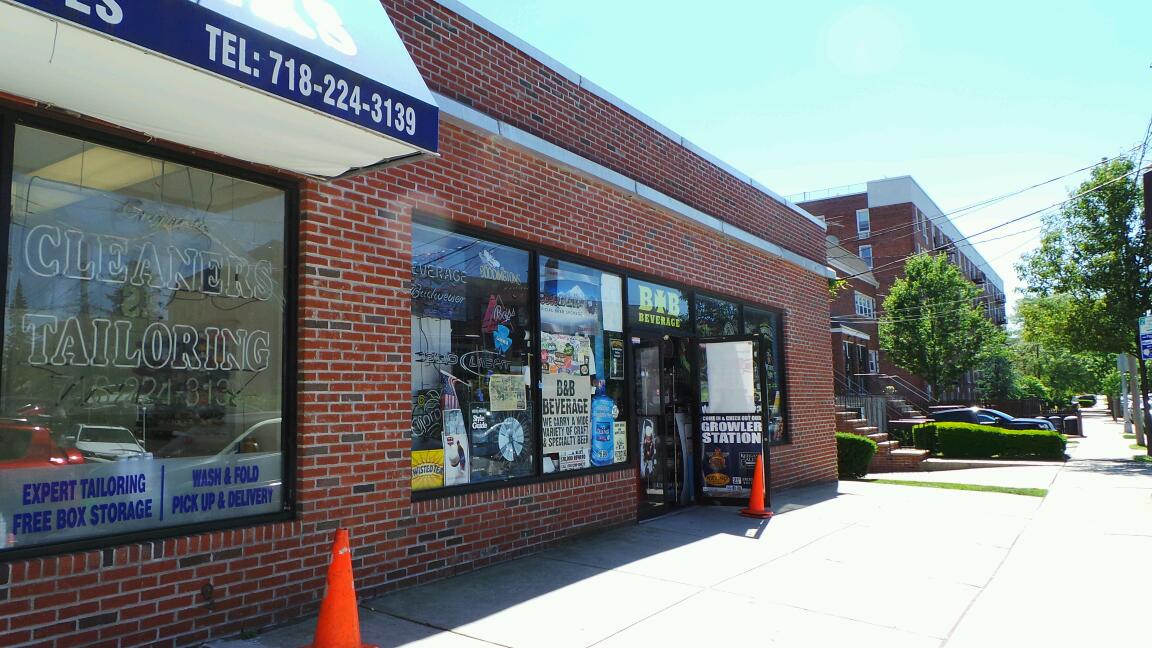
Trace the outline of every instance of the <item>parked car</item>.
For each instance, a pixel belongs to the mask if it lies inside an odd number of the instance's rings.
[[[165,458],[222,456],[232,454],[281,451],[281,418],[274,412],[255,412],[231,416],[213,425],[203,425],[175,433],[172,440],[156,452],[156,457]]]
[[[50,431],[47,427],[16,420],[0,421],[0,469],[37,468],[52,466],[61,466],[85,463],[85,459],[79,451],[73,448],[63,448],[54,441]]]
[[[1008,429],[1019,429],[1056,430],[1055,426],[1048,420],[1036,418],[1016,418],[997,410],[975,407],[968,407],[931,412],[931,418],[938,422],[960,422],[993,426]]]
[[[105,462],[144,457],[147,453],[131,430],[118,426],[78,424],[75,434],[64,438],[89,461]]]

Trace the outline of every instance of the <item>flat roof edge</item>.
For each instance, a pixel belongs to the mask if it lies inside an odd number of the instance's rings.
[[[759,182],[697,146],[640,110],[525,41],[457,0],[433,0],[438,4],[473,23],[527,55],[569,81],[614,106],[709,163],[771,198],[826,232],[828,227],[825,222]],[[439,101],[440,95],[433,93]]]

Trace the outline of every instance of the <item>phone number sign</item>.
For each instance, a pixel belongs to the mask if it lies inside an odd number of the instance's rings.
[[[438,149],[438,111],[382,7],[375,1],[353,0],[0,0],[34,9],[203,70],[431,152]]]

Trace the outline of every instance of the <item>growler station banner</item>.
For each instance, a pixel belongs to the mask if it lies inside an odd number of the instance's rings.
[[[701,461],[704,494],[711,497],[746,499],[750,493],[756,460],[763,450],[763,422],[760,414],[703,414],[700,421]]]

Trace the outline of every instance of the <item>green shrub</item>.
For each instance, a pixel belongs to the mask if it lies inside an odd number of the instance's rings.
[[[1094,395],[1081,395],[1083,396],[1078,396],[1076,400],[1081,408],[1088,408],[1095,407],[1097,403],[1097,397]]]
[[[869,465],[878,448],[877,443],[869,438],[861,435],[839,432],[836,435],[837,444],[838,466],[839,477],[843,479],[856,479],[867,474]]]
[[[1057,432],[1049,430],[1009,430],[988,426],[963,423],[935,423],[936,449],[941,456],[951,458],[987,458],[1044,460],[1063,461],[1066,447],[1064,438]]]
[[[937,452],[937,438],[936,423],[928,423],[915,426],[912,430],[912,437],[911,444],[913,448],[928,450],[934,454]]]

